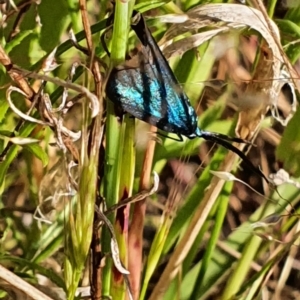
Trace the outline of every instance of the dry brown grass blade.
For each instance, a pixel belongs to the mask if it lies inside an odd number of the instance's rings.
[[[2,266],[0,264],[0,278],[7,282],[10,286],[10,288],[16,292],[20,297],[20,299],[24,299],[25,295],[27,295],[29,299],[44,300],[51,300],[53,299],[49,297],[37,289],[33,286],[29,284],[18,276],[6,269]]]
[[[185,234],[178,244],[176,248],[171,256],[168,261],[168,263],[158,282],[155,286],[153,291],[149,299],[152,300],[157,300],[162,299],[165,292],[168,288],[170,283],[175,277],[178,273],[181,267],[181,265],[192,246],[200,230],[203,225],[219,194],[224,185],[225,181],[220,179],[216,177],[213,177],[210,186],[200,204],[197,208],[194,214]],[[219,169],[228,173],[232,168],[236,157],[234,153],[228,153],[224,161]],[[244,145],[240,145],[241,150]]]
[[[12,63],[9,57],[4,50],[0,44],[0,63],[4,66],[12,80],[15,82],[24,93],[28,99],[33,99],[35,93],[24,77],[17,72],[15,72],[12,68]]]
[[[184,38],[184,40],[180,40],[170,44],[163,51],[166,58],[168,58],[176,56],[181,56],[187,51],[200,45],[216,36],[221,33],[222,33],[229,30],[225,28],[218,28],[209,31],[198,33],[188,37]]]
[[[214,26],[215,28],[205,31],[203,35],[207,35],[210,30],[220,29],[222,31],[228,31],[228,29],[238,29],[247,28],[252,29],[260,33],[280,61],[283,61],[279,50],[271,34],[268,29],[268,25],[264,18],[263,14],[259,10],[244,6],[235,4],[208,4],[206,5],[197,6],[188,12],[187,14],[189,18],[186,22],[174,25],[168,30],[163,39],[166,42],[180,35],[193,33],[202,28],[208,26]],[[178,49],[185,45],[187,37],[183,37],[180,43],[177,44]],[[277,27],[271,19],[270,22],[274,27],[274,31],[279,37],[279,32]],[[168,58],[170,54],[166,47],[163,54]],[[202,44],[201,38],[198,44],[191,45],[191,49]]]
[[[88,49],[88,53],[91,59],[91,68],[93,75],[95,87],[95,92],[97,99],[99,110],[95,119],[92,125],[90,144],[88,148],[90,147],[90,154],[94,164],[98,166],[98,160],[100,155],[100,151],[101,147],[99,147],[102,141],[103,137],[103,133],[104,127],[102,126],[103,110],[104,112],[103,102],[102,83],[100,71],[100,67],[98,62],[94,56],[94,48],[88,15],[87,8],[87,0],[79,0],[81,16],[85,34]],[[101,266],[98,262],[98,258],[101,248],[99,244],[99,240],[100,234],[98,230],[93,230],[93,236],[91,246],[92,263],[90,267],[91,283],[92,287],[91,291],[92,291],[91,299],[97,299],[101,298],[102,290],[101,292],[102,286],[101,273],[102,271]],[[111,243],[112,249],[116,250],[115,260],[119,259],[118,252],[118,246],[113,238]]]
[[[275,291],[275,295],[276,299],[281,299],[282,292],[293,267],[294,262],[296,258],[296,256],[298,252],[298,247],[300,242],[299,238],[294,242],[295,247],[291,247],[289,251],[287,260],[284,263],[284,267],[282,271],[277,285]],[[289,232],[295,235],[300,232],[300,224],[299,220],[296,226]]]
[[[266,19],[266,15],[257,9],[237,4],[207,4],[209,5],[198,6],[194,8],[187,13],[189,20],[180,24],[174,24],[166,34],[163,40],[165,48],[164,53],[167,58],[176,55],[181,55],[188,50],[197,47],[214,36],[233,30],[242,29],[250,29],[255,31],[264,39],[264,46],[262,51],[253,76],[253,80],[249,83],[238,104],[240,111],[240,115],[236,133],[243,138],[249,138],[253,136],[256,129],[270,107],[277,108],[277,102],[280,91],[283,85],[283,80],[277,80],[283,77],[281,71],[286,61],[282,47],[278,41],[280,40],[279,31],[275,23],[270,19]],[[289,68],[286,70],[288,79],[296,76],[289,63]],[[181,39],[171,44],[171,40],[180,35],[184,35]],[[195,33],[200,29],[209,25],[211,27],[200,33]],[[292,80],[288,82],[292,85]],[[289,81],[285,78],[284,82]]]

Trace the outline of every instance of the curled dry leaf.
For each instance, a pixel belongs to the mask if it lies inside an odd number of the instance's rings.
[[[111,244],[110,242],[112,257],[113,261],[116,268],[121,274],[126,275],[130,274],[128,270],[124,268],[120,259],[119,253],[120,253],[117,240],[115,234],[114,228],[110,221],[100,209],[95,205],[95,212],[97,215],[99,221],[100,221],[97,226],[98,227],[100,226],[101,222],[104,222],[108,229],[111,235]]]
[[[20,117],[27,121],[39,124],[45,126],[50,126],[51,124],[47,122],[42,121],[34,118],[24,113],[17,108],[14,104],[11,98],[11,94],[14,92],[20,93],[22,95],[26,97],[27,96],[25,92],[19,88],[12,86],[10,86],[7,90],[6,94],[6,98],[11,109]]]
[[[51,82],[59,86],[70,89],[83,94],[84,95],[89,99],[90,103],[89,105],[91,109],[91,117],[93,118],[97,116],[99,112],[99,101],[97,96],[91,92],[86,88],[77,84],[69,82],[67,82],[56,77],[50,77],[46,75],[39,73],[37,73],[23,69],[17,66],[13,65],[12,69],[11,67],[11,72],[14,72],[15,74],[19,74],[19,76],[31,78],[46,81]]]
[[[113,237],[111,240],[111,246],[112,258],[114,262],[114,265],[121,274],[125,274],[126,275],[130,274],[128,270],[124,268],[120,260],[119,251],[118,245],[116,240]]]
[[[51,101],[48,94],[42,94],[39,107],[41,116],[45,120],[40,120],[32,117],[29,115],[24,113],[17,108],[14,104],[11,98],[11,94],[14,92],[19,93],[26,97],[26,93],[18,87],[11,86],[7,89],[6,96],[7,100],[11,109],[20,117],[27,121],[39,124],[39,125],[53,127],[56,133],[57,144],[62,151],[65,152],[67,148],[71,151],[74,156],[77,157],[75,147],[72,147],[71,141],[77,141],[81,136],[81,131],[77,132],[74,132],[70,130],[63,125],[63,120],[59,113],[56,117],[55,113],[63,110],[66,105],[66,98],[67,94],[64,92],[62,104],[58,109],[53,109]],[[15,139],[10,142],[21,145],[28,144],[31,142],[27,139],[22,141],[19,139]]]
[[[271,107],[273,117],[284,125],[288,122],[280,119],[276,113],[277,109],[277,100],[282,87],[285,83],[289,83],[293,89],[293,83],[287,79],[283,80],[277,80],[283,78],[281,71],[285,61],[283,49],[277,40],[280,40],[279,31],[275,23],[270,19],[266,20],[264,14],[260,11],[250,7],[237,4],[209,4],[195,7],[186,14],[189,18],[186,22],[179,24],[174,24],[168,31],[161,42],[164,54],[168,58],[177,55],[181,55],[186,51],[198,46],[217,35],[227,32],[230,30],[249,29],[255,30],[264,39],[265,43],[253,75],[252,81],[248,84],[246,89],[240,98],[239,105],[240,113],[237,127],[236,134],[244,139],[252,137],[260,122],[264,117],[269,108]],[[295,110],[294,104],[287,119],[290,119]],[[209,25],[209,30],[204,30],[200,33],[196,33]],[[291,78],[290,70],[285,70],[288,74],[287,78]],[[172,43],[173,38],[176,38],[176,42]],[[178,39],[179,35],[183,38]]]
[[[26,96],[29,99],[31,99],[34,95],[35,94],[33,90],[29,84],[28,83],[26,79],[19,75],[19,73],[13,71],[11,67],[12,66],[12,62],[2,46],[0,44],[0,64],[4,66],[6,69],[8,74],[11,78],[18,86]]]
[[[164,53],[167,58],[169,58],[175,56],[181,56],[187,51],[193,48],[197,47],[203,43],[211,39],[221,33],[224,32],[224,29],[220,28],[219,29],[215,29],[205,32],[195,34],[191,36],[187,37],[182,40],[177,41],[169,45],[164,49]]]

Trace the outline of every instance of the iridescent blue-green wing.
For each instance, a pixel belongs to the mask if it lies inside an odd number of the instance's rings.
[[[153,96],[159,100],[161,97],[160,88],[156,81],[153,78],[152,69],[148,62],[141,60],[139,66],[133,67],[130,61],[125,63],[125,64],[114,69],[110,75],[106,88],[106,94],[114,103],[122,107],[122,109],[137,118],[156,126],[165,114],[161,106],[160,101],[153,101]]]
[[[162,114],[158,127],[166,131],[194,137],[194,134],[197,128],[197,116],[192,106],[191,106],[188,98],[182,89],[169,65],[146,25],[142,15],[138,22],[131,26],[141,41],[148,56],[149,65],[153,71],[148,70],[149,78],[153,78],[151,85],[152,94],[151,101],[151,105],[155,107],[156,103],[154,102],[159,102],[159,104]]]
[[[114,69],[110,75],[107,85],[106,91],[107,95],[113,102],[122,107],[123,110],[144,121],[156,126],[160,129],[166,131],[189,136],[193,134],[197,127],[197,118],[195,112],[189,103],[187,96],[184,94],[167,62],[163,56],[158,46],[151,35],[142,17],[139,22],[132,26],[142,43],[142,51],[125,64]]]

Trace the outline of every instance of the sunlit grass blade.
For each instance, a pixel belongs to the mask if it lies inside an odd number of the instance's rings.
[[[104,193],[107,204],[108,207],[116,204],[119,200],[119,193],[121,170],[120,152],[120,141],[121,141],[119,124],[115,115],[114,106],[109,100],[107,103],[107,118],[106,122],[107,126],[107,138],[105,158],[106,159],[105,178]],[[129,22],[131,14],[130,3],[123,3],[117,0],[115,8],[114,22],[111,55],[111,68],[125,60],[125,56],[127,47],[127,40],[129,28]],[[104,296],[109,296],[111,292],[111,280],[115,280],[112,277],[112,264],[111,259],[107,259],[105,267],[103,269],[103,280],[102,291]],[[107,255],[110,251],[110,235],[104,227],[102,238],[103,237],[102,251]],[[113,216],[109,215],[110,221],[113,221]]]

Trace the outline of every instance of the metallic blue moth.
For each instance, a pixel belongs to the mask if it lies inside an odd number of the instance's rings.
[[[123,64],[116,67],[112,70],[108,79],[106,87],[106,94],[110,100],[126,112],[139,119],[157,127],[163,131],[176,134],[182,142],[182,135],[191,139],[197,137],[201,137],[207,140],[217,143],[239,155],[251,170],[262,177],[268,182],[268,180],[261,170],[252,164],[243,152],[227,141],[232,141],[240,143],[248,142],[239,138],[229,137],[222,134],[201,130],[198,126],[198,117],[187,96],[179,84],[169,65],[147,27],[144,19],[141,15],[134,12],[135,17],[138,17],[136,22],[131,26],[142,43],[142,49],[137,54]]]

